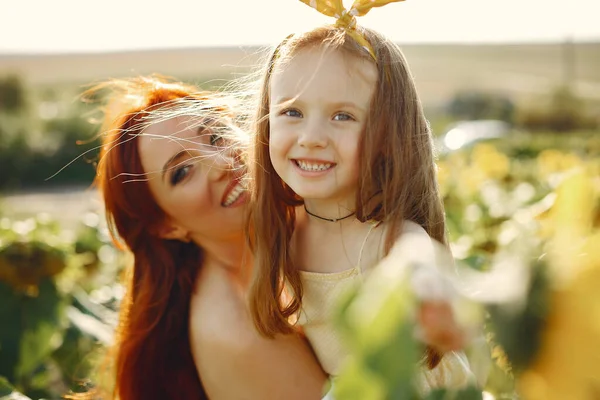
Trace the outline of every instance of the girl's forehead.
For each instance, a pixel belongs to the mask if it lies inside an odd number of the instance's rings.
[[[324,47],[312,46],[298,51],[290,57],[286,57],[282,62],[275,66],[271,80],[271,93],[275,92],[287,96],[292,96],[304,94],[309,95],[311,91],[322,92],[334,91],[331,95],[337,94],[341,95],[345,94],[352,95],[355,91],[365,92],[373,92],[377,79],[378,72],[374,63],[341,50]]]
[[[279,58],[275,64],[274,73],[280,73],[290,69],[297,68],[304,69],[308,73],[328,64],[333,64],[350,72],[355,69],[360,70],[369,65],[376,69],[374,63],[362,57],[352,54],[344,49],[325,45],[311,45],[298,49]]]

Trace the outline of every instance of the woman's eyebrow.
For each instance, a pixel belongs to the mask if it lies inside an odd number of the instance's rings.
[[[170,168],[170,165],[175,162],[181,158],[185,155],[189,153],[189,150],[185,149],[180,151],[168,159],[166,163],[164,165],[162,171],[162,176],[163,182],[167,172]]]

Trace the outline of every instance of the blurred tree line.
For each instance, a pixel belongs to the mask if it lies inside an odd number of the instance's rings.
[[[51,89],[35,92],[30,88],[16,75],[0,78],[0,172],[0,190],[18,190],[36,187],[91,183],[94,175],[94,168],[90,162],[98,154],[94,151],[84,154],[99,144],[93,137],[95,128],[85,119],[89,111],[84,104],[78,101],[69,102],[57,91]]]
[[[458,92],[448,104],[447,113],[452,119],[469,120],[491,119],[504,121],[512,124],[516,127],[526,131],[565,132],[583,130],[594,130],[600,128],[600,112],[598,108],[592,109],[567,86],[558,86],[547,95],[534,104],[515,104],[509,97],[498,93],[478,91],[466,91]]]
[[[17,75],[0,77],[0,172],[0,191],[68,185],[87,185],[92,182],[94,174],[94,162],[99,152],[94,148],[100,144],[95,135],[97,127],[89,122],[92,111],[91,106],[80,101],[78,96],[84,88],[79,87],[61,88],[57,87],[31,88]],[[560,87],[534,104],[516,104],[507,95],[481,91],[463,91],[456,94],[441,112],[444,116],[428,115],[442,121],[444,125],[435,132],[440,133],[447,123],[459,120],[495,119],[507,122],[523,131],[564,132],[587,130],[597,130],[600,126],[600,113],[597,108],[593,110],[567,87]]]

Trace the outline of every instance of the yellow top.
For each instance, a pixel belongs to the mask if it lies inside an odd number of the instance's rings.
[[[338,375],[340,367],[349,352],[344,347],[340,336],[333,323],[333,315],[337,302],[340,293],[362,282],[363,278],[360,268],[356,267],[345,271],[334,273],[321,273],[300,271],[303,288],[302,308],[298,322],[303,328],[324,370],[331,375]],[[463,352],[451,352],[445,354],[438,366],[431,370],[424,367],[420,371],[417,384],[423,394],[435,388],[461,388],[474,381],[474,376],[470,370],[468,361]]]

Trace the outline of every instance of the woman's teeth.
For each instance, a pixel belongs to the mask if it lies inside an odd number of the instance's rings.
[[[227,199],[223,202],[223,206],[227,207],[234,203],[240,196],[245,190],[245,187],[240,183],[238,183],[229,193],[226,198]]]
[[[314,172],[315,171],[323,171],[331,168],[333,164],[331,163],[312,163],[301,160],[296,160],[296,163],[302,170]]]

